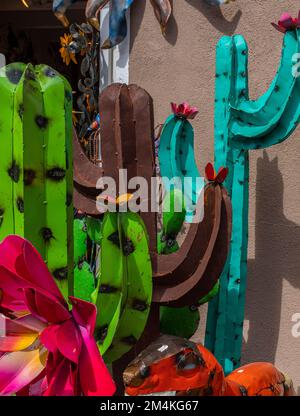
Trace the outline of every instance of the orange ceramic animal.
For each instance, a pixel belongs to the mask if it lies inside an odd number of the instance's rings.
[[[126,394],[134,396],[141,395],[166,395],[189,396],[294,396],[292,381],[271,364],[262,362],[249,364],[239,368],[226,377],[221,366],[213,355],[203,346],[181,338],[163,335],[141,353],[126,369],[123,376]]]

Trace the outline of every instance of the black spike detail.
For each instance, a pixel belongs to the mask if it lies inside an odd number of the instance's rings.
[[[100,285],[99,289],[99,293],[108,294],[114,293],[118,291],[118,289],[112,286],[103,284],[104,285]]]
[[[125,337],[121,339],[122,342],[131,346],[135,345],[137,343],[137,339],[132,335]]]
[[[84,264],[84,259],[85,255],[80,259],[79,260],[77,266],[79,270],[82,270],[82,268]]]
[[[19,116],[22,120],[23,119],[24,111],[25,111],[23,103],[22,102],[19,106],[18,111]]]
[[[41,233],[43,238],[45,242],[49,242],[52,238],[54,238],[53,234],[50,228],[46,227],[44,227],[41,229]]]
[[[47,67],[44,72],[45,76],[50,78],[54,78],[57,74],[52,68],[48,67]]]
[[[108,333],[108,325],[104,325],[104,326],[97,328],[96,327],[95,333],[95,337],[96,341],[100,343],[100,344],[104,344],[103,343]]]
[[[8,170],[8,174],[14,182],[18,183],[20,176],[20,169],[18,165],[17,165],[15,161],[13,161],[11,166]]]
[[[125,257],[126,255],[126,257],[133,253],[135,249],[133,243],[130,239],[126,238],[123,239],[122,250]],[[109,242],[110,241],[119,248],[120,248],[120,242],[119,233],[116,231],[108,237]]]
[[[48,179],[59,182],[60,181],[64,179],[66,175],[66,171],[64,169],[57,167],[54,168],[49,170],[48,170],[46,175]]]
[[[125,239],[122,249],[123,247],[123,253],[126,257],[133,253],[135,249],[134,246],[133,242],[130,239],[126,238],[126,241]]]
[[[134,309],[141,312],[145,311],[148,307],[148,306],[145,302],[141,300],[135,299],[134,301],[133,299],[132,308]]]
[[[115,245],[119,247],[120,249],[120,241],[118,232],[117,231],[115,232],[109,236],[108,237],[107,239]]]
[[[20,213],[24,213],[24,200],[20,197],[18,197],[16,202],[17,206],[18,209]]]
[[[54,276],[57,280],[62,281],[67,280],[68,274],[68,267],[64,267],[62,268],[56,269],[53,273]]]
[[[168,238],[167,241],[167,246],[169,249],[173,247],[175,245],[176,241],[176,240],[172,238]]]
[[[27,186],[31,185],[36,177],[36,172],[34,170],[30,169],[25,169],[24,172],[24,182],[25,186]]]
[[[35,118],[35,122],[40,129],[46,129],[48,125],[49,121],[48,118],[45,117],[41,115],[37,115]]]
[[[13,84],[18,84],[23,75],[23,71],[19,69],[10,68],[6,70],[6,75],[9,81]]]

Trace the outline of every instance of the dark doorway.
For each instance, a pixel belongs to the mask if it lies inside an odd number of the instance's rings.
[[[22,4],[21,0],[0,0],[0,53],[5,55],[7,64],[13,62],[20,62],[36,64],[46,64],[54,68],[66,77],[75,89],[80,75],[80,65],[76,65],[72,63],[68,66],[63,63],[59,52],[60,46],[60,38],[67,31],[52,13],[51,4],[47,5],[27,8]],[[85,21],[84,8],[85,10],[85,2],[80,1],[70,8],[67,13],[70,22],[74,22],[81,23]]]

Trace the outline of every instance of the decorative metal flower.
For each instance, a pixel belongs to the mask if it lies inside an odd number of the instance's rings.
[[[60,38],[61,45],[60,52],[62,58],[64,63],[67,65],[69,65],[71,61],[77,64],[77,60],[76,59],[75,54],[70,48],[70,46],[73,40],[71,34],[64,34],[64,36]]]
[[[172,110],[175,116],[180,117],[178,118],[194,119],[198,113],[198,108],[190,106],[187,102],[184,102],[178,105],[172,102],[171,105]]]
[[[40,255],[29,242],[17,236],[9,236],[0,245],[0,309],[5,318],[6,333],[4,337],[0,337],[0,395],[20,394],[25,395],[64,396],[101,396],[114,394],[115,388],[114,383],[103,361],[93,336],[96,319],[96,307],[92,304],[73,297],[68,298],[73,308],[70,310]]]
[[[278,20],[278,24],[272,23],[271,24],[279,31],[283,33],[285,33],[288,31],[292,31],[297,29],[300,28],[300,10],[297,18],[293,18],[289,13],[285,13],[281,15],[279,22]]]

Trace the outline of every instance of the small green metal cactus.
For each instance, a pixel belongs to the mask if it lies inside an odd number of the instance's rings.
[[[9,234],[18,234],[30,240],[39,251],[64,294],[73,293],[73,252],[72,159],[72,96],[71,89],[67,81],[51,68],[43,65],[36,67],[16,63],[0,69],[0,101],[2,110],[0,117],[1,128],[0,135],[1,142],[0,181],[1,185],[0,206],[1,213],[0,240]]]
[[[249,150],[265,148],[281,142],[289,137],[299,123],[300,113],[300,79],[293,76],[293,55],[299,52],[299,41],[300,31],[294,28],[286,33],[284,37],[281,61],[276,75],[269,89],[256,101],[249,100],[248,93],[248,48],[243,36],[223,37],[217,45],[216,68],[215,127],[215,161],[217,167],[224,166],[229,167],[229,174],[225,183],[232,200],[233,210],[233,224],[231,250],[221,281],[219,296],[212,301],[209,308],[206,339],[206,346],[214,353],[216,357],[224,367],[226,373],[230,372],[240,364],[247,270],[248,216],[249,164]]]

